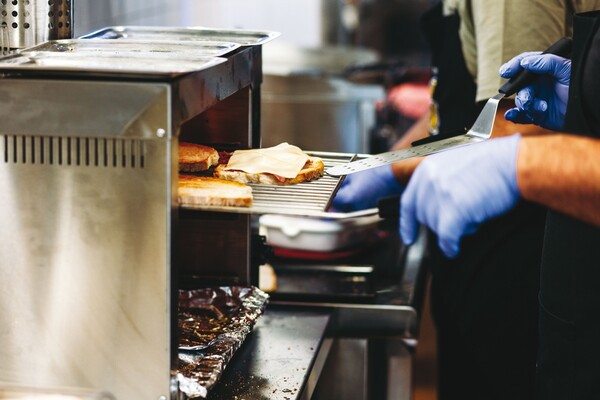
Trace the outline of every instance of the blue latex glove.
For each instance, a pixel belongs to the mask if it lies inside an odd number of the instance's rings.
[[[343,211],[353,211],[376,207],[377,202],[380,198],[394,195],[398,195],[402,192],[403,187],[398,181],[393,174],[391,165],[378,167],[348,175],[345,179],[340,189],[333,200],[333,207],[338,210]]]
[[[474,233],[481,223],[509,211],[516,203],[520,197],[516,180],[516,164],[520,138],[520,134],[508,137],[489,140],[481,143],[450,150],[427,157],[415,171],[401,199],[400,233],[404,243],[410,245],[416,240],[419,223],[426,225],[437,234],[439,246],[445,255],[451,258],[458,256],[460,239],[465,234]]]
[[[571,61],[567,59],[551,54],[542,54],[538,52],[529,52],[517,56],[500,67],[500,75],[504,78],[511,78],[523,69],[542,75],[534,83],[519,91],[515,99],[516,108],[508,110],[505,115],[506,119],[515,123],[534,124],[548,129],[559,130],[563,127],[568,99],[571,70]]]

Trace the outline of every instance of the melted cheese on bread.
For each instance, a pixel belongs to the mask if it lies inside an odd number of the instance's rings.
[[[245,150],[239,150],[235,151],[224,169],[230,171],[238,170],[253,174],[262,173],[267,173],[287,178],[292,178],[296,177],[306,164],[310,157],[299,148],[287,143],[282,143],[276,146],[268,148]]]

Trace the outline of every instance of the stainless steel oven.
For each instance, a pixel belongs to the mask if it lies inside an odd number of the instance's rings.
[[[341,180],[330,177],[292,187],[254,187],[255,203],[250,209],[181,207],[177,203],[179,140],[193,141],[224,150],[260,147],[260,88],[262,80],[262,45],[275,36],[267,32],[169,28],[111,27],[90,34],[88,38],[56,41],[0,59],[0,268],[0,360],[0,381],[10,386],[40,388],[78,388],[118,399],[184,399],[176,374],[178,353],[177,295],[180,288],[216,285],[257,285],[262,244],[257,240],[256,215],[267,213],[323,217]],[[415,337],[417,315],[411,304],[417,264],[402,271],[405,286],[400,303],[372,306],[295,303],[296,311],[275,308],[260,331],[243,350],[232,373],[241,373],[237,383],[230,375],[210,399],[272,394],[298,399],[311,397],[328,355],[336,348],[326,337],[331,328],[356,329],[356,317],[383,328],[391,325],[401,338]],[[144,35],[157,42],[165,39],[184,43],[187,36],[202,35],[206,41],[238,44],[206,57],[171,48],[162,59],[142,54],[126,57],[116,53],[106,59],[84,49],[115,39],[132,40]],[[356,154],[317,153],[328,166],[350,161]],[[294,353],[279,366],[272,360],[287,351]],[[329,213],[327,218],[348,218],[353,216]]]

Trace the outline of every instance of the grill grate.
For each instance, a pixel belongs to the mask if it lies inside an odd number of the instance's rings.
[[[264,184],[249,184],[253,191],[253,205],[249,207],[225,207],[203,206],[182,206],[183,209],[214,211],[233,213],[256,214],[281,214],[303,216],[322,216],[327,209],[334,195],[343,180],[339,177],[326,176],[314,181],[287,186],[280,186]],[[307,152],[307,154],[322,158],[326,169],[333,166],[345,164],[353,160],[356,156],[355,154],[320,152]]]

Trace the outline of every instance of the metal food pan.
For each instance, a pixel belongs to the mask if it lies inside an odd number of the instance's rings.
[[[221,41],[237,43],[244,46],[262,45],[279,36],[278,32],[237,29],[221,29],[201,27],[162,27],[140,26],[116,26],[112,27],[107,27],[80,37],[83,39],[116,39],[158,41],[162,40],[179,41]]]
[[[62,54],[67,54],[76,53],[90,55],[101,55],[105,54],[114,55],[140,55],[149,56],[154,55],[170,57],[173,56],[182,57],[216,57],[224,55],[240,47],[238,43],[219,41],[186,42],[176,41],[160,41],[152,42],[146,41],[116,40],[94,39],[96,40],[74,39],[64,39],[45,42],[36,46],[30,47],[22,50],[21,53],[27,55],[34,53],[44,52]]]
[[[202,70],[225,62],[226,58],[214,57],[182,58],[146,56],[142,53],[135,56],[112,55],[92,56],[90,54],[39,52],[27,55],[19,54],[9,56],[0,59],[0,73],[10,74],[49,75],[56,75],[106,77],[149,78],[153,79],[170,78],[184,74]]]

